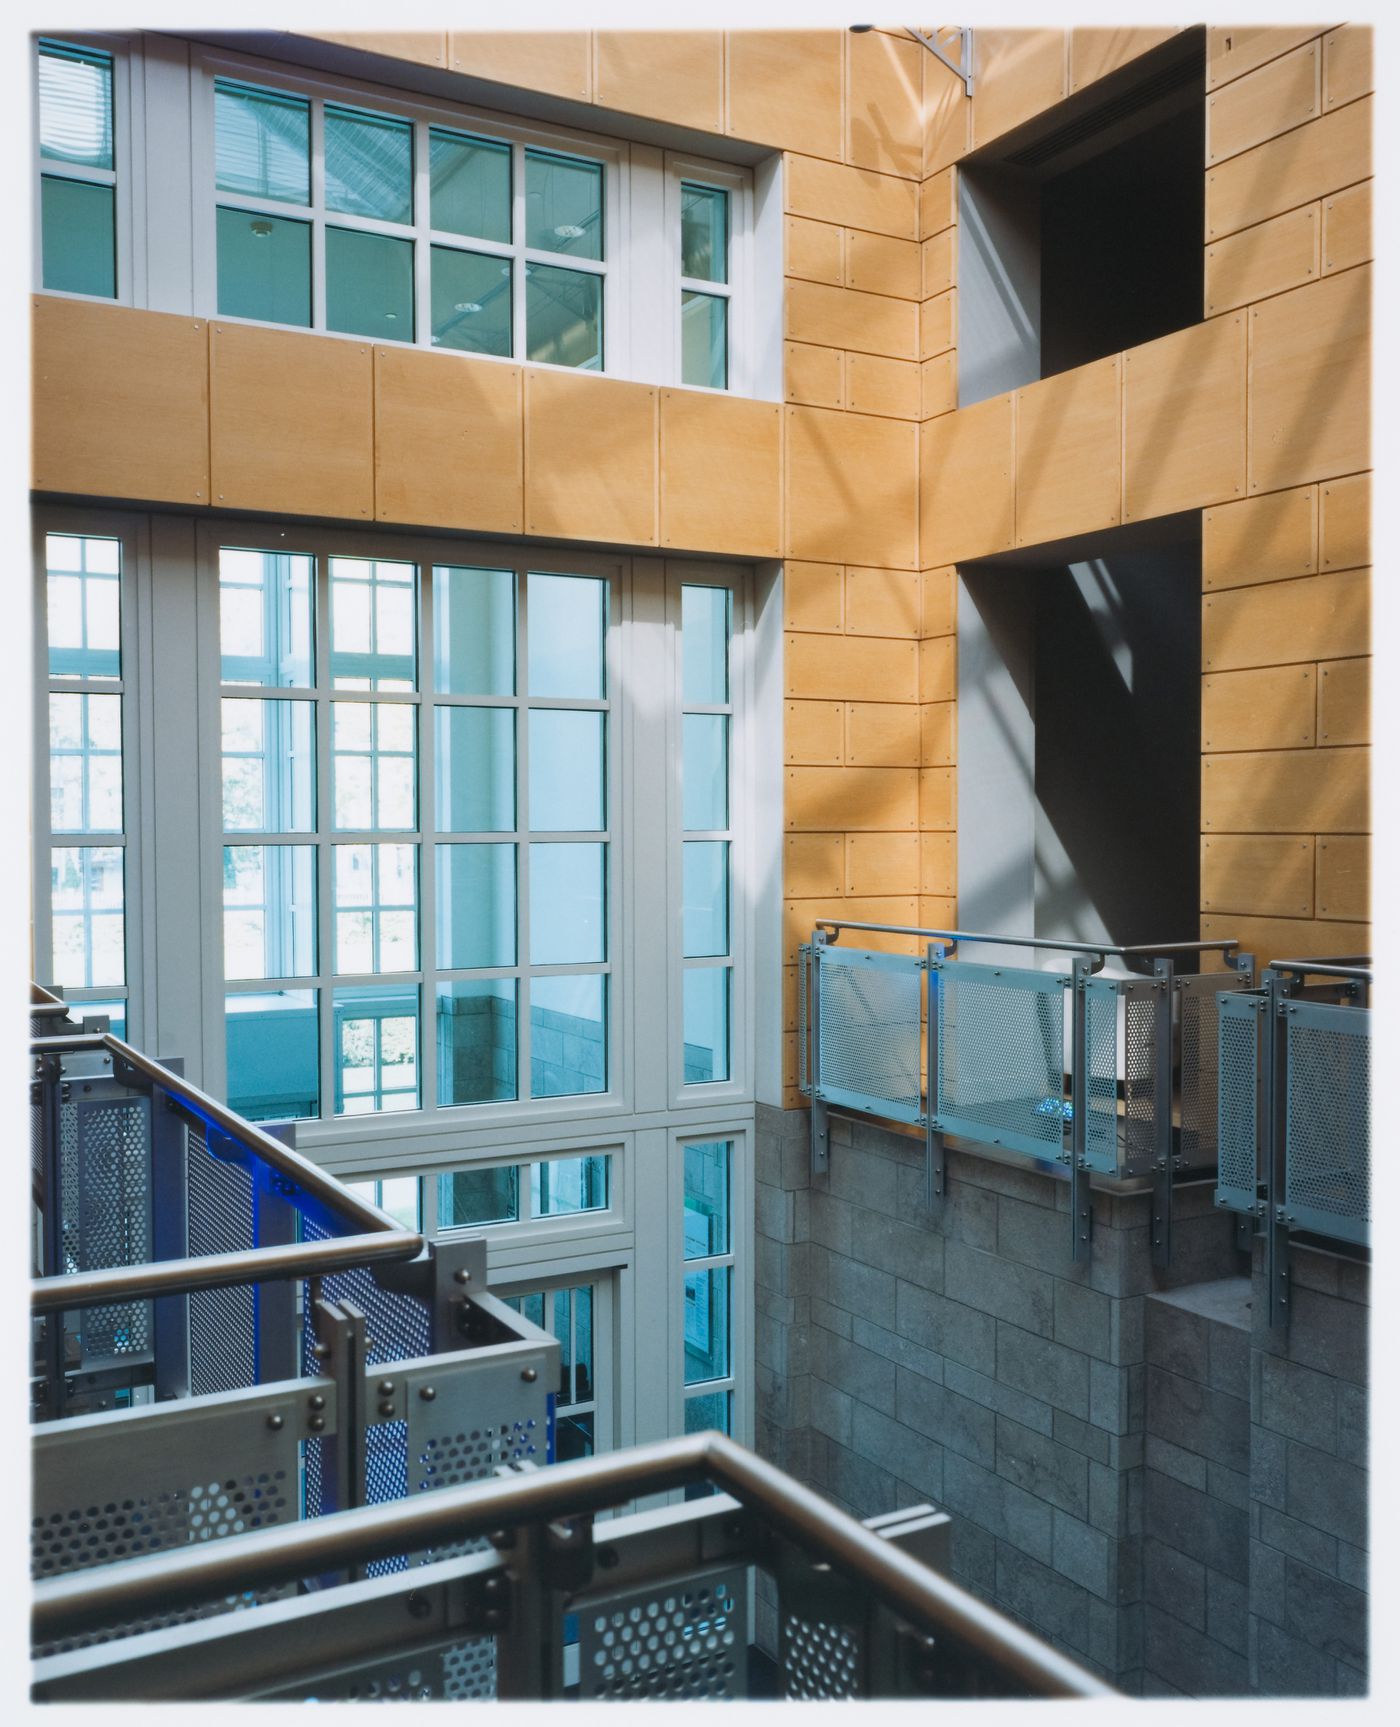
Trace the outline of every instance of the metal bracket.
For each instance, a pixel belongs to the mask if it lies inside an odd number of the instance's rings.
[[[326,1376],[335,1382],[337,1418],[334,1431],[324,1446],[321,1459],[322,1511],[347,1510],[366,1503],[365,1430],[369,1420],[365,1396],[366,1322],[364,1313],[350,1302],[332,1302],[314,1294],[312,1320],[317,1339],[316,1352]],[[318,1419],[324,1425],[314,1400],[320,1395],[313,1380],[308,1382],[309,1427],[319,1435]],[[359,1580],[362,1570],[352,1567],[347,1575],[332,1574],[320,1579],[323,1585]]]
[[[928,36],[915,27],[905,26],[907,33],[926,48],[949,70],[962,81],[966,98],[972,98],[974,91],[973,55],[973,29],[967,26],[949,27],[957,29],[959,40],[959,60],[955,62],[935,39]]]
[[[1071,1224],[1071,1260],[1086,1264],[1092,1256],[1092,1199],[1087,1157],[1088,1112],[1087,1108],[1088,1012],[1087,984],[1095,969],[1092,956],[1077,956],[1072,960],[1071,1032],[1070,1212]]]
[[[1287,997],[1302,984],[1302,979],[1266,972],[1267,1010],[1261,1036],[1261,1064],[1263,1068],[1263,1107],[1261,1113],[1261,1133],[1265,1150],[1265,1209],[1266,1271],[1269,1293],[1269,1327],[1286,1330],[1289,1316],[1289,1230],[1285,1213],[1286,1169]]]
[[[1151,1243],[1153,1264],[1160,1267],[1168,1266],[1171,1256],[1174,1165],[1172,1113],[1174,968],[1171,958],[1158,958],[1152,972],[1156,983],[1153,999],[1155,1068],[1153,1089],[1156,1139],[1151,1207],[1152,1216]]]
[[[941,944],[929,943],[924,964],[926,979],[926,1032],[927,1106],[925,1114],[925,1149],[926,1183],[925,1204],[930,1211],[939,1212],[946,1192],[946,1144],[937,1118],[939,1051],[938,1028],[938,992],[941,986],[941,962],[945,949]]]
[[[817,929],[813,934],[810,971],[811,993],[808,1016],[809,1057],[812,1084],[810,1119],[810,1170],[813,1175],[826,1175],[830,1160],[829,1113],[821,1088],[821,957],[829,941],[826,933]]]

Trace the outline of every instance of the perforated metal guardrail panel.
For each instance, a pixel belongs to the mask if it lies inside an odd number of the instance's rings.
[[[1267,1000],[1259,991],[1224,996],[1219,1003],[1218,1096],[1218,1197],[1227,1208],[1254,1216],[1258,1200],[1259,1162],[1259,1038],[1266,1022],[1261,1009]]]
[[[1114,980],[1090,978],[1085,986],[1086,1041],[1086,1072],[1085,1081],[1086,1115],[1085,1157],[1088,1167],[1095,1172],[1117,1175],[1119,1158],[1118,1086],[1120,1069],[1120,992]]]
[[[780,1659],[785,1695],[789,1700],[846,1700],[862,1697],[867,1686],[864,1636],[852,1627],[826,1622],[810,1622],[789,1612],[782,1617]]]
[[[189,1298],[191,1394],[198,1395],[249,1386],[256,1382],[255,1326],[257,1309],[252,1285],[193,1292]],[[211,1155],[203,1136],[191,1128],[187,1136],[188,1236],[191,1257],[248,1249],[254,1247],[254,1209],[252,1176],[246,1167]]]
[[[922,1120],[921,1070],[921,1017],[923,964],[918,958],[824,947],[814,955],[820,992],[817,1030],[819,1091],[824,1100],[893,1120],[916,1124]]]
[[[295,1684],[250,1694],[259,1701],[363,1702],[484,1701],[496,1697],[495,1642],[493,1637],[474,1638],[387,1659],[380,1658],[298,1680]]]
[[[1215,1163],[1218,1154],[1219,1007],[1224,994],[1239,992],[1243,979],[1233,975],[1221,978],[1209,974],[1179,979],[1180,1029],[1180,1130],[1178,1148],[1184,1167],[1198,1168]]]
[[[1286,1208],[1290,1225],[1360,1245],[1370,1242],[1370,1010],[1313,1003],[1289,1003],[1286,1012]]]
[[[1157,1079],[1156,982],[1144,981],[1121,985],[1125,1000],[1123,1046],[1123,1113],[1121,1125],[1120,1173],[1133,1177],[1153,1171],[1158,1153],[1158,1108],[1171,1109],[1171,1098],[1159,1099]]]
[[[150,1132],[148,1099],[128,1095],[108,1080],[79,1081],[92,1095],[81,1094],[60,1105],[61,1234],[64,1268],[70,1272],[97,1270],[147,1262],[151,1256]],[[151,1303],[140,1301],[87,1309],[82,1312],[82,1357],[85,1367],[147,1352],[151,1349]]]
[[[589,1596],[577,1604],[580,1635],[580,1697],[605,1700],[734,1698],[745,1695],[748,1571],[741,1567],[692,1573],[639,1590]]]
[[[1064,1132],[1064,1028],[1066,981],[1063,975],[945,960],[935,972],[937,1008],[937,1120],[943,1130],[979,1142],[1008,1147],[1044,1159],[1059,1160]]]

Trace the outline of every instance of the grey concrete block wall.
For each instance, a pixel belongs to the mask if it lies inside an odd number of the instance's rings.
[[[1242,1287],[1250,1272],[1208,1184],[1179,1191],[1171,1268],[1151,1266],[1147,1196],[1094,1195],[1094,1255],[1086,1265],[1069,1260],[1068,1184],[1050,1174],[953,1151],[942,1208],[925,1207],[922,1141],[880,1126],[832,1116],[830,1173],[810,1177],[806,1113],[758,1110],[758,1442],[762,1452],[860,1517],[929,1499],[952,1514],[952,1575],[1128,1692],[1207,1694],[1363,1688],[1365,1552],[1365,1288],[1351,1269],[1304,1272],[1288,1341],[1253,1326],[1192,1314],[1196,1285]],[[1320,1396],[1304,1373],[1325,1376],[1332,1391]],[[1306,1618],[1316,1627],[1311,1639],[1292,1632]]]

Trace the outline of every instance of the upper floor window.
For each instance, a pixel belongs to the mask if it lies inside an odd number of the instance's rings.
[[[118,290],[116,197],[118,164],[115,137],[114,61],[110,54],[86,47],[44,40],[38,48],[38,135],[40,247],[44,289],[115,299]]]

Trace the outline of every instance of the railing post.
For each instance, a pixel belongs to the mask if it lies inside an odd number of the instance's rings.
[[[60,1093],[63,1059],[55,1054],[36,1056],[34,1085],[41,1114],[44,1197],[41,1263],[43,1277],[59,1276],[64,1269],[62,1233],[63,1196],[60,1124]],[[67,1398],[65,1347],[66,1313],[52,1312],[44,1318],[44,1350],[48,1415],[53,1420],[66,1414]]]
[[[808,1022],[812,1086],[810,1116],[810,1169],[812,1175],[825,1175],[829,1168],[829,1126],[828,1111],[822,1090],[821,1061],[821,961],[827,942],[826,932],[815,930],[812,939],[811,966],[811,995]]]
[[[1081,954],[1072,961],[1070,1176],[1071,1255],[1072,1262],[1087,1263],[1092,1255],[1092,1198],[1087,1156],[1088,983],[1093,971],[1093,958]]]
[[[563,1600],[589,1585],[593,1561],[593,1519],[585,1514],[562,1523],[527,1523],[493,1532],[489,1539],[505,1559],[509,1594],[505,1623],[497,1633],[496,1675],[498,1701],[551,1701],[563,1691]],[[508,1467],[497,1473],[512,1474]]]
[[[940,1044],[938,1032],[938,1016],[941,999],[941,966],[945,949],[940,943],[930,943],[927,948],[926,967],[926,998],[927,1006],[926,1039],[927,1089],[925,1158],[926,1164],[926,1206],[932,1212],[940,1212],[946,1189],[946,1154],[945,1139],[938,1119]]]
[[[349,1302],[334,1303],[319,1296],[319,1283],[313,1286],[313,1321],[323,1373],[336,1384],[335,1431],[329,1438],[321,1441],[321,1471],[322,1512],[348,1510],[364,1505],[366,1498],[366,1414],[365,1404],[366,1326],[364,1313]],[[353,1566],[345,1577],[333,1574],[321,1578],[322,1585],[358,1580],[363,1571]],[[313,1409],[316,1381],[308,1381]]]
[[[1170,958],[1158,958],[1154,964],[1154,1126],[1154,1162],[1151,1239],[1153,1264],[1162,1268],[1171,1262],[1173,1182],[1177,1159],[1174,1154],[1172,1117],[1174,966]]]
[[[1267,1002],[1266,1033],[1261,1041],[1261,1061],[1264,1072],[1261,1128],[1266,1174],[1266,1272],[1269,1288],[1269,1327],[1286,1329],[1290,1310],[1290,1277],[1289,1228],[1286,1220],[1287,1176],[1286,1110],[1287,1106],[1287,998],[1294,985],[1282,973],[1266,973]]]

